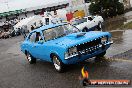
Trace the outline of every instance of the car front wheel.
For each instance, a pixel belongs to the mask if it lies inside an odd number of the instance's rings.
[[[27,59],[30,64],[32,64],[36,63],[36,58],[34,58],[31,54],[27,53],[26,56]]]
[[[56,70],[56,71],[61,72],[65,71],[64,70],[64,66],[63,63],[59,60],[58,56],[54,55],[53,54],[52,58],[54,66]]]

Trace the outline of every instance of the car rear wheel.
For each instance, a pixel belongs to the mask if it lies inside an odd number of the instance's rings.
[[[26,56],[27,59],[30,64],[32,64],[36,63],[36,58],[35,58],[29,53],[27,53]]]
[[[54,55],[53,54],[52,58],[54,66],[54,68],[57,70],[55,71],[62,72],[64,71],[64,67],[63,63],[59,60],[58,56]]]

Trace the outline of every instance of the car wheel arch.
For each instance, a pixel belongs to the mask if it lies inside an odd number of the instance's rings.
[[[56,69],[57,72],[61,73],[65,71],[65,64],[62,61],[59,56],[56,54],[55,53],[52,53],[50,54],[51,60],[53,64],[55,69]],[[56,60],[59,61],[60,64],[56,67],[57,63],[56,63]],[[57,67],[59,66],[60,68],[58,71]],[[55,56],[56,57],[56,59],[53,56]],[[53,59],[54,59],[54,60]],[[56,65],[55,65],[56,64]]]
[[[55,53],[51,53],[50,56],[52,62],[53,60],[53,56],[57,56],[60,61],[62,61],[59,56],[59,55]]]
[[[59,56],[57,54],[53,53],[50,54],[50,57],[52,62],[52,58],[54,55]]]
[[[24,55],[27,55],[28,51],[26,49],[24,53],[26,54]]]

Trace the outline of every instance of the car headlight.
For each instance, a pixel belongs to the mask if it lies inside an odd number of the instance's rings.
[[[65,59],[69,59],[69,53],[67,52],[65,52]]]
[[[103,43],[107,41],[107,37],[103,37],[102,39],[101,37],[101,42]]]
[[[69,49],[69,54],[72,55],[76,53],[77,51],[77,47],[73,47]]]
[[[66,51],[65,54],[65,59],[69,59],[69,58],[74,56],[77,55],[77,47],[71,47],[73,48],[69,48],[67,53]]]

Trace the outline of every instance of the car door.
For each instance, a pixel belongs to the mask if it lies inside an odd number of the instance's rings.
[[[33,46],[33,53],[35,53],[36,57],[39,59],[44,59],[45,61],[45,53],[43,53],[47,51],[46,50],[44,44],[44,40],[43,36],[41,32],[36,32],[35,42]]]
[[[28,43],[28,52],[34,57],[38,59],[41,59],[46,60],[46,57],[45,52],[48,51],[44,48],[46,47],[44,43],[44,39],[42,33],[40,32],[34,32],[30,34],[29,37],[27,45]],[[38,34],[39,34],[39,35],[38,36]]]
[[[28,46],[28,51],[33,57],[37,58],[36,54],[34,50],[35,44],[36,32],[31,32],[33,33],[30,33],[27,44]]]
[[[39,59],[43,60],[50,61],[50,53],[48,48],[47,50],[47,44],[45,42],[43,34],[40,30],[39,32],[35,32],[30,35],[28,44],[29,46],[28,45],[30,53],[30,54],[37,59]]]

